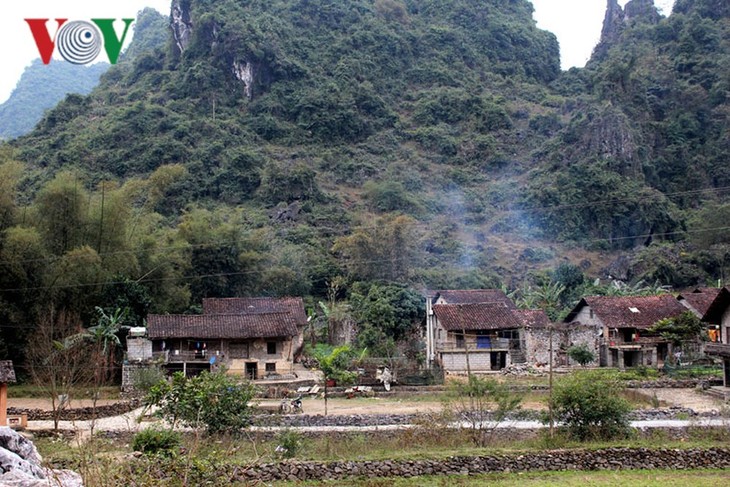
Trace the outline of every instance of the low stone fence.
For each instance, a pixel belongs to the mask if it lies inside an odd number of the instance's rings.
[[[309,427],[330,426],[371,426],[421,424],[433,421],[433,416],[418,414],[384,414],[340,415],[330,416],[301,414],[295,415],[264,414],[252,417],[252,423],[257,426]],[[709,411],[699,413],[689,408],[672,407],[664,409],[656,409],[634,410],[629,413],[629,420],[653,420],[686,419],[702,417],[720,417],[720,411]],[[512,420],[540,420],[543,412],[534,410],[521,410],[507,417],[506,422]],[[487,421],[492,420],[493,416],[491,412],[486,412],[480,419]]]
[[[75,421],[88,420],[121,415],[133,410],[141,406],[141,401],[137,400],[133,400],[107,405],[100,405],[95,408],[91,407],[75,408],[65,408],[60,411],[60,420],[65,421]],[[6,412],[10,415],[14,415],[27,414],[28,421],[50,420],[54,419],[53,411],[49,411],[41,409],[36,409],[9,407]]]
[[[411,477],[427,475],[469,475],[502,472],[554,471],[575,470],[579,471],[635,469],[696,469],[701,468],[730,469],[730,448],[686,449],[610,448],[598,450],[568,450],[535,452],[525,455],[520,454],[452,457],[430,460],[403,460],[316,462],[289,461],[256,465],[239,472],[237,480],[247,482],[266,482],[284,480],[339,480],[352,477]]]

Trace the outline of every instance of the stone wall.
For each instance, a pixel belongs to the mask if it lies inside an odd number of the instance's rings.
[[[95,408],[91,407],[64,409],[60,412],[60,420],[65,421],[74,421],[87,420],[104,417],[119,416],[135,409],[142,405],[138,399],[126,402],[121,402],[109,405],[100,405]],[[40,409],[8,407],[7,411],[9,415],[14,415],[27,414],[28,421],[53,420],[53,411],[49,411]]]
[[[528,455],[500,455],[452,457],[436,460],[406,460],[315,462],[289,461],[256,465],[239,470],[238,481],[251,482],[267,482],[283,480],[337,480],[354,477],[411,477],[427,475],[471,475],[497,472],[619,470],[646,469],[696,469],[701,468],[730,469],[730,448],[686,449],[610,448],[600,450],[569,450],[532,452]]]

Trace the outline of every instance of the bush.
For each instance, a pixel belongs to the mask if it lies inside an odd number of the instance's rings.
[[[580,372],[564,378],[557,383],[553,391],[551,401],[554,417],[560,422],[566,425],[572,437],[581,441],[590,440],[604,440],[627,436],[629,432],[629,425],[628,414],[631,408],[629,404],[620,394],[622,388],[617,380],[608,378],[601,374],[596,374],[588,372]]]
[[[589,363],[595,361],[595,355],[589,348],[586,344],[582,344],[578,345],[575,345],[568,348],[567,353],[569,357],[576,362],[578,362],[581,366],[585,366]]]
[[[172,455],[176,449],[180,446],[181,441],[181,437],[179,433],[171,430],[152,427],[138,432],[134,437],[132,443],[133,450],[150,455],[160,454],[168,456]]]
[[[254,397],[254,387],[249,381],[239,382],[235,379],[222,373],[210,373],[205,371],[195,377],[187,378],[180,372],[175,373],[171,384],[162,382],[152,388],[145,400],[146,406],[155,406],[159,408],[156,414],[166,419],[174,426],[178,422],[191,427],[206,427],[209,433],[216,433],[226,431],[235,433],[249,425],[250,408],[249,401]]]
[[[286,428],[285,430],[281,431],[277,438],[278,444],[275,451],[283,458],[294,458],[302,448],[304,445],[304,437],[301,433]]]
[[[141,368],[133,372],[132,377],[132,384],[135,391],[143,393],[147,393],[154,386],[165,380],[165,372],[158,366],[151,366],[149,367]]]

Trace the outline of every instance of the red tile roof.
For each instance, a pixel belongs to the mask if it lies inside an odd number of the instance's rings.
[[[448,331],[474,330],[512,329],[522,327],[522,320],[510,308],[498,303],[470,303],[466,304],[442,304],[434,305],[433,310],[441,326]]]
[[[239,339],[292,337],[297,335],[297,326],[290,313],[262,313],[247,315],[233,315],[229,314],[209,315],[148,315],[147,320],[148,337],[152,339],[177,338],[212,339]]]
[[[500,303],[510,309],[516,309],[516,305],[502,290],[496,289],[477,289],[475,290],[440,290],[436,292],[434,301],[440,297],[448,304],[486,303]]]
[[[204,298],[202,303],[204,315],[218,314],[251,314],[281,312],[289,312],[292,316],[296,324],[301,326],[307,324],[307,316],[304,307],[303,301],[301,297],[290,297],[274,298],[268,297],[242,298]]]
[[[519,309],[513,311],[521,320],[524,326],[532,328],[545,328],[551,325],[550,320],[546,313],[542,310]]]
[[[730,288],[725,287],[718,291],[718,294],[711,304],[702,318],[703,321],[713,324],[720,324],[722,320],[723,315],[730,306]]]
[[[688,310],[678,302],[676,298],[668,294],[654,296],[593,296],[583,298],[565,319],[566,323],[572,321],[581,309],[585,306],[589,306],[594,312],[597,318],[601,320],[604,325],[614,328],[634,328],[645,329],[650,327],[660,320],[677,316]]]
[[[697,288],[695,291],[681,294],[676,297],[680,302],[685,301],[684,305],[689,307],[695,311],[701,316],[705,314],[721,290],[718,288]]]

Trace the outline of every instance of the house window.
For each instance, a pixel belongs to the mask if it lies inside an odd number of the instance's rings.
[[[456,341],[456,348],[463,348],[465,347],[465,343],[464,336],[460,334],[456,334],[458,335],[455,335]]]
[[[589,311],[590,318],[593,319],[594,317],[594,311],[595,310],[591,309]]]
[[[265,369],[266,373],[276,373],[276,363],[266,363],[265,365]]]
[[[267,354],[268,354],[272,355],[277,353],[277,351],[276,342],[267,342]]]
[[[477,348],[480,349],[487,349],[491,348],[491,340],[489,336],[488,336],[481,335],[477,336]]]

